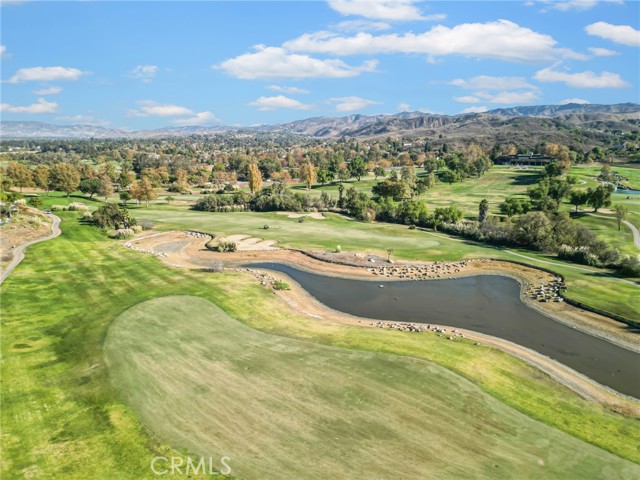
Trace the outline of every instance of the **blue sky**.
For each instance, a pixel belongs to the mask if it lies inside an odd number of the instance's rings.
[[[605,103],[640,102],[640,2],[619,0],[483,1],[348,0],[280,2],[213,2],[46,2],[1,0],[1,114],[3,120],[35,120],[61,124],[94,124],[118,128],[141,129],[186,125],[247,125],[284,122],[313,116],[391,113],[416,110],[452,114],[513,106],[572,102]]]

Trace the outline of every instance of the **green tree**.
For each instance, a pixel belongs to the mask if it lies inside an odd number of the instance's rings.
[[[128,201],[130,201],[132,197],[130,192],[125,190],[123,190],[119,192],[119,197],[122,202],[125,206],[127,205]]]
[[[578,212],[580,206],[584,204],[588,201],[588,192],[582,191],[571,191],[569,198],[570,203],[575,207],[575,212]]]
[[[499,206],[500,212],[510,217],[528,212],[530,208],[530,203],[526,200],[513,197],[509,197]]]
[[[89,178],[81,181],[78,188],[81,192],[87,195],[91,198],[100,191],[101,181],[97,178]]]
[[[348,170],[351,176],[356,178],[358,182],[362,179],[360,178],[365,175],[367,171],[366,162],[360,157],[355,157],[348,165]]]
[[[625,218],[627,214],[627,209],[622,205],[618,204],[614,206],[614,208],[615,216],[617,221],[618,227],[618,231],[620,231],[622,222]]]
[[[384,168],[380,166],[376,166],[373,171],[373,172],[375,176],[375,180],[377,180],[378,177],[384,177],[386,176],[386,172]]]
[[[587,190],[588,194],[587,204],[593,207],[595,212],[597,212],[599,208],[606,207],[611,204],[611,195],[613,191],[614,187],[610,185],[605,186],[601,185],[594,189],[590,188]]]
[[[80,183],[80,175],[75,166],[68,163],[56,163],[51,169],[50,181],[52,190],[67,192],[67,198],[77,189]]]
[[[30,197],[27,202],[29,206],[30,206],[37,209],[41,208],[43,205],[43,200],[39,197]]]
[[[479,204],[479,219],[480,223],[484,222],[487,217],[489,209],[489,204],[487,200],[488,199],[483,199]]]
[[[33,174],[31,169],[24,164],[15,162],[10,162],[7,168],[7,175],[15,186],[19,187],[22,193],[23,187],[29,187],[34,185],[33,178]]]

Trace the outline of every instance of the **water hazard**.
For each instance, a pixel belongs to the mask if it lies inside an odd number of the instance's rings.
[[[508,340],[546,355],[600,383],[622,393],[640,398],[640,354],[634,352],[551,319],[524,304],[520,299],[518,282],[510,278],[496,275],[484,275],[433,281],[389,281],[385,282],[337,278],[311,273],[278,263],[257,263],[250,266],[278,271],[288,275],[319,301],[333,309],[357,316],[383,320],[439,324],[471,330]]]

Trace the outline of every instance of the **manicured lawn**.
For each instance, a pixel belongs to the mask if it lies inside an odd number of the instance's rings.
[[[437,365],[411,357],[335,347],[264,333],[242,324],[207,300],[190,296],[170,296],[141,303],[121,314],[109,329],[104,351],[117,389],[150,430],[169,443],[205,456],[211,452],[227,456],[235,474],[242,478],[278,479],[283,478],[496,478],[582,477],[595,478],[632,475],[638,470],[633,464],[523,415],[483,392],[463,377]],[[371,331],[354,337],[356,348],[370,333],[372,339],[388,337],[390,344],[412,334]],[[415,345],[425,344],[445,355],[450,342],[427,333]],[[472,355],[474,348],[468,344],[450,349],[449,353],[458,363],[463,350]],[[329,340],[338,339],[350,329],[338,328]],[[276,324],[283,328],[291,321],[277,315]],[[273,303],[259,294],[261,304]],[[312,321],[303,328],[313,333]]]
[[[286,304],[244,274],[215,275],[166,267],[155,258],[125,249],[91,227],[78,223],[74,213],[61,213],[63,234],[54,240],[30,247],[24,261],[1,287],[3,303],[2,330],[2,470],[4,478],[39,475],[44,478],[148,478],[150,461],[157,454],[172,455],[165,443],[147,435],[133,412],[123,405],[110,384],[102,349],[109,325],[127,309],[147,300],[170,295],[191,295],[214,302],[236,319],[265,332],[341,347],[399,354],[433,361],[465,377],[486,392],[528,416],[636,462],[640,462],[636,441],[640,433],[637,421],[607,411],[584,400],[521,361],[499,351],[462,342],[452,342],[434,335],[413,335],[400,332],[337,325],[294,314]]]

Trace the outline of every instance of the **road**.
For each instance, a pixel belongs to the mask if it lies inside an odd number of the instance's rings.
[[[13,259],[2,272],[0,279],[0,283],[1,285],[19,263],[24,259],[24,250],[28,247],[34,244],[52,239],[60,235],[61,231],[59,227],[61,220],[57,215],[50,215],[53,220],[51,227],[52,232],[49,236],[31,241],[15,248],[13,252]]]

